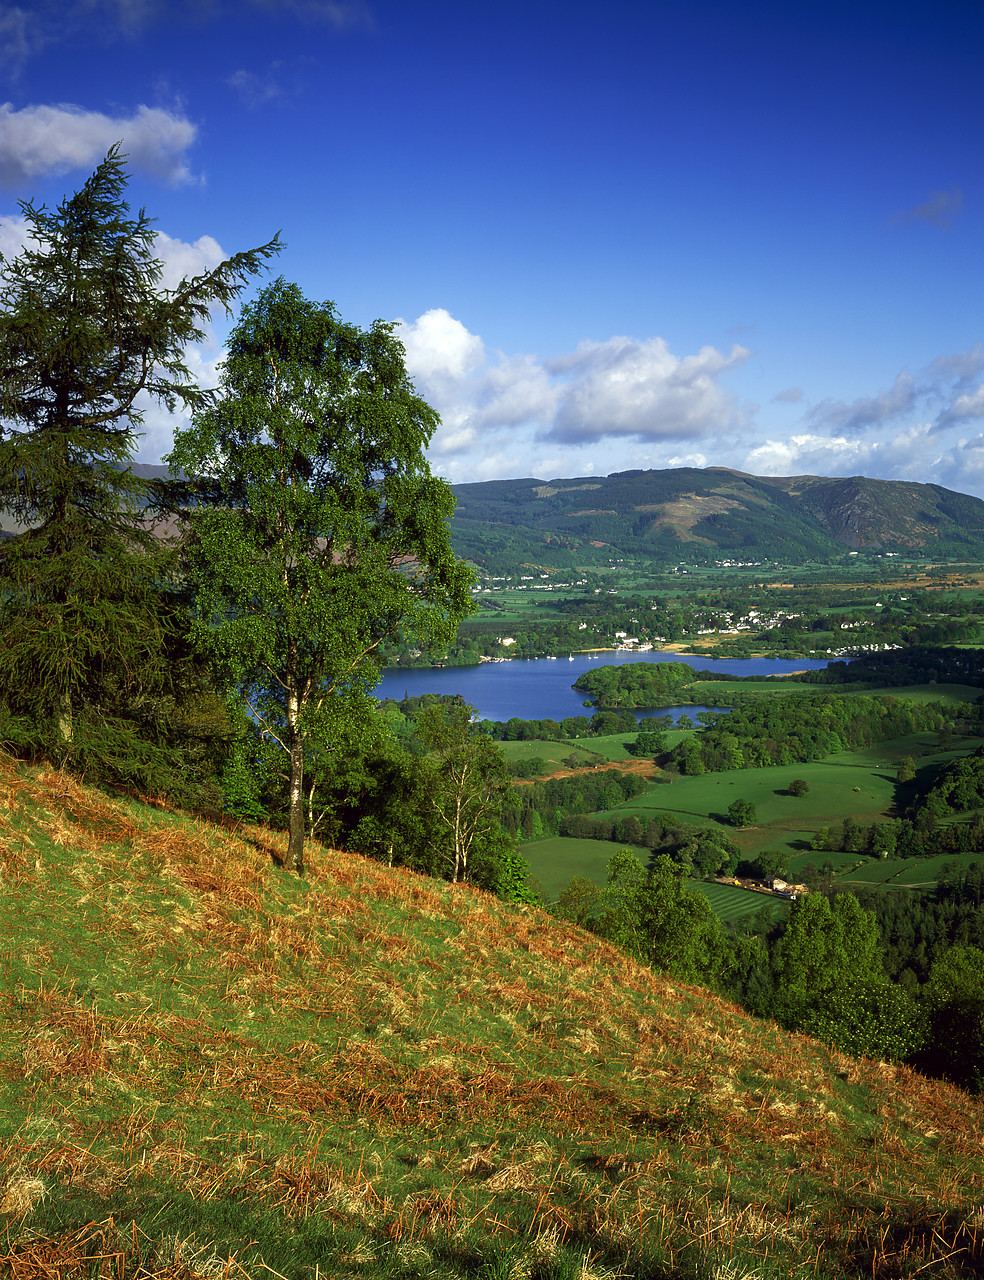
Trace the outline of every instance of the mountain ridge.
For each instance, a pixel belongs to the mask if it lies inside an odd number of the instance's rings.
[[[581,563],[607,564],[615,553],[666,563],[738,556],[796,561],[833,559],[853,550],[966,560],[984,559],[984,500],[935,484],[854,476],[758,476],[729,467],[622,470],[605,475],[544,478],[531,477],[452,484],[457,506],[450,526],[456,554],[485,566],[507,559],[558,567]],[[165,478],[170,472],[161,464],[134,463],[131,469],[141,478]]]
[[[545,563],[578,556],[601,561],[603,549],[665,561],[739,554],[796,560],[836,557],[853,550],[970,559],[984,557],[984,501],[934,484],[864,477],[757,476],[727,467],[628,470],[604,476],[476,482],[452,486],[458,503],[451,529],[458,551],[482,563],[508,543]],[[491,551],[481,548],[483,531],[491,542]]]

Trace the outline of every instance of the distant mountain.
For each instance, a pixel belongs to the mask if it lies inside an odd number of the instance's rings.
[[[758,477],[724,467],[624,471],[609,475],[547,480],[530,478],[452,485],[458,503],[451,532],[457,554],[489,567],[526,563],[557,567],[585,564],[607,565],[614,556],[642,556],[659,563],[726,557],[799,561],[843,555],[846,550],[890,551],[943,559],[984,560],[984,501],[936,485],[852,477]],[[134,464],[135,475],[163,478],[168,470],[160,465]]]
[[[643,556],[656,561],[728,557],[802,560],[842,555],[848,550],[890,551],[941,558],[984,559],[984,501],[934,485],[853,477],[759,477],[724,468],[641,470],[569,479],[492,481],[452,486],[458,503],[452,531],[457,552],[487,566],[519,559],[548,566],[609,561],[613,555]]]

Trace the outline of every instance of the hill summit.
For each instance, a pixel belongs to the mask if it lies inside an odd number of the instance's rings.
[[[27,768],[0,762],[4,999],[0,1008],[0,1159],[4,1172],[0,1273],[19,1276],[264,1276],[556,1278],[685,1277],[979,1275],[984,1261],[984,1104],[951,1087],[875,1061],[856,1062],[754,1019],[709,992],[665,980],[592,937],[543,913],[329,849],[313,850],[306,881],[281,870],[285,841],[265,829],[224,826],[90,791],[56,770]]]

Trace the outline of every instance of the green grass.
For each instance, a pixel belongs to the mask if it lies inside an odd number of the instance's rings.
[[[626,762],[634,758],[625,748],[625,744],[635,741],[636,732],[622,734],[564,740],[543,740],[509,741],[499,743],[506,760],[510,762],[539,758],[543,759],[548,766],[547,772],[567,768],[565,761],[572,756],[577,756],[579,767],[610,762]]]
[[[653,785],[642,795],[626,802],[611,813],[621,816],[631,814],[645,818],[662,809],[688,819],[726,821],[728,807],[736,798],[744,798],[756,806],[756,827],[777,830],[798,830],[838,822],[847,815],[875,821],[893,804],[895,790],[894,773],[866,763],[850,764],[836,757],[820,762],[675,777],[671,785]],[[787,794],[790,782],[801,777],[811,788],[805,796],[795,798]]]
[[[877,688],[864,691],[870,696],[889,696],[922,703],[939,701],[948,702],[974,702],[981,696],[982,690],[978,687],[955,683],[936,683],[930,684],[896,687]]]
[[[521,852],[529,864],[531,875],[542,884],[551,897],[556,897],[574,876],[587,878],[600,885],[605,884],[609,859],[622,846],[609,841],[563,837],[552,837],[521,846]],[[644,863],[649,860],[649,849],[630,846]]]
[[[864,859],[862,866],[839,877],[839,881],[845,888],[854,885],[877,888],[902,888],[926,890],[934,888],[936,879],[945,864],[954,864],[965,868],[972,862],[981,862],[984,858],[981,853],[968,852],[957,854],[950,854],[929,858],[872,860]],[[849,855],[856,863],[858,855]],[[818,855],[825,859],[830,855]]]
[[[716,915],[725,922],[732,921],[760,913],[765,907],[770,910],[774,918],[788,914],[789,902],[765,894],[732,886],[714,883],[693,882],[692,887],[702,893],[708,900]]]
[[[573,754],[577,754],[585,763],[593,758],[589,752],[577,749],[573,742],[550,740],[530,740],[522,741],[502,742],[498,744],[501,748],[504,756],[509,763],[537,758],[542,758],[550,767],[548,771],[558,770],[566,767],[562,762]]]
[[[665,979],[547,914],[315,845],[303,881],[280,869],[286,839],[259,828],[223,827],[89,791],[54,770],[27,770],[0,759],[0,991],[1,1274],[24,1280],[247,1278],[381,1280],[570,1280],[621,1275],[650,1279],[804,1276],[819,1280],[896,1275],[903,1243],[920,1274],[962,1280],[984,1267],[984,1242],[976,1225],[984,1167],[984,1104],[942,1084],[845,1057],[752,1018],[710,992]]]

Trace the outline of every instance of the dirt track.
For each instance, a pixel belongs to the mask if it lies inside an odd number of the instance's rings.
[[[593,771],[617,771],[621,773],[633,773],[645,778],[655,777],[660,771],[659,767],[650,759],[613,762],[596,765]],[[561,769],[541,776],[535,779],[513,779],[513,785],[528,785],[535,781],[540,781],[579,776],[589,770],[585,768],[577,769]]]

